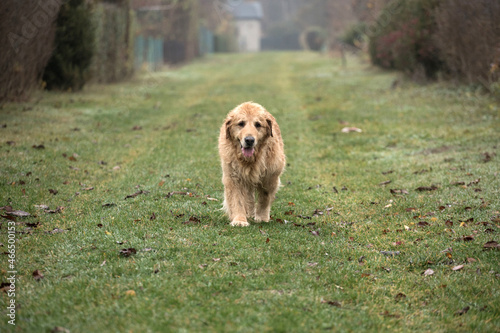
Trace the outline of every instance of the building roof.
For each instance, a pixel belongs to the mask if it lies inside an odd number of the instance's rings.
[[[232,12],[235,19],[239,20],[250,19],[258,19],[258,20],[262,19],[263,15],[262,7],[261,3],[256,1],[250,2],[241,2],[240,4],[233,8]]]

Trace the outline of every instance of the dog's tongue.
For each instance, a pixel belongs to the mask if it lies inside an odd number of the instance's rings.
[[[254,152],[254,148],[252,147],[250,148],[242,148],[242,152],[245,157],[250,157],[252,156]]]

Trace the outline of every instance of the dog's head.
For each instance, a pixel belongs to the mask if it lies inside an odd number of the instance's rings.
[[[225,122],[226,132],[226,139],[234,142],[240,146],[242,154],[244,158],[251,158],[262,143],[269,137],[273,136],[272,130],[273,124],[272,120],[267,111],[261,106],[255,103],[243,103],[230,112]]]

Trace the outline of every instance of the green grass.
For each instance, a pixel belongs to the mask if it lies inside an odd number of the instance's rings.
[[[341,67],[340,60],[309,53],[266,53],[258,54],[213,56],[178,69],[149,75],[121,84],[89,87],[81,94],[42,93],[30,103],[4,105],[0,112],[0,155],[0,205],[31,213],[30,217],[16,218],[16,327],[7,324],[8,293],[1,294],[0,331],[48,332],[57,326],[76,332],[278,332],[369,331],[500,332],[499,250],[482,247],[490,240],[499,241],[500,200],[499,159],[500,128],[499,107],[493,100],[468,89],[436,84],[420,86],[404,81],[394,89],[390,88],[398,74],[377,71],[356,59],[350,59],[347,69]],[[277,119],[283,134],[288,164],[272,212],[273,222],[233,229],[220,209],[223,195],[217,147],[218,129],[228,111],[247,99],[263,104]],[[0,251],[8,251],[7,218],[1,218]],[[7,280],[8,255],[0,255],[2,282]],[[41,204],[65,209],[52,215],[34,207]],[[124,248],[135,248],[137,253],[125,258],[118,253]],[[344,126],[360,127],[361,133],[340,133]],[[385,257],[379,251],[400,251],[400,255]],[[37,282],[31,274],[38,269],[45,277]],[[416,191],[418,187],[436,185],[435,191]],[[390,189],[405,189],[409,194],[391,194]],[[436,272],[428,277],[421,274],[429,268]],[[471,309],[463,315],[455,314],[467,306]],[[140,190],[149,192],[124,199]],[[193,216],[201,221],[185,224]],[[451,257],[442,251],[451,246]],[[49,234],[55,228],[68,231]],[[317,208],[324,215],[312,216]],[[460,240],[472,234],[472,241]],[[175,191],[193,195],[169,194]],[[464,264],[460,271],[451,268]],[[44,149],[31,148],[43,144]]]

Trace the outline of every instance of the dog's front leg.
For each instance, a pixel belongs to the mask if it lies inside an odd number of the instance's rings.
[[[247,216],[246,208],[247,206],[247,202],[246,197],[244,192],[246,189],[241,187],[243,186],[235,182],[232,178],[228,177],[224,177],[223,181],[224,185],[224,206],[231,222],[230,225],[233,226],[249,226],[246,216]]]
[[[270,211],[273,200],[274,202],[275,195],[279,188],[280,181],[279,176],[271,176],[269,180],[266,182],[266,187],[260,187],[257,189],[258,197],[257,205],[255,213],[255,221],[258,222],[262,221],[269,222],[270,218]]]

